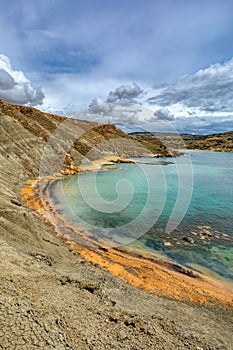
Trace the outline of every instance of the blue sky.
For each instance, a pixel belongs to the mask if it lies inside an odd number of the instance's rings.
[[[88,108],[91,100],[96,99],[98,104],[105,103],[110,91],[114,92],[118,87],[136,84],[144,92],[128,102],[139,104],[153,112],[149,119],[155,122],[153,127],[157,128],[154,112],[163,113],[165,119],[170,112],[169,121],[182,131],[189,127],[191,131],[208,132],[225,129],[233,129],[233,106],[229,105],[233,97],[228,91],[233,85],[232,69],[233,15],[233,0],[198,0],[194,1],[180,0],[117,0],[75,0],[54,0],[48,1],[22,0],[16,5],[15,1],[2,0],[0,18],[0,53],[5,56],[0,56],[0,97],[11,102],[39,105],[42,109],[68,114]],[[135,124],[131,113],[130,122],[123,113],[122,122],[117,119],[118,123],[141,126],[146,129],[151,123],[146,123],[142,116],[135,115]],[[98,120],[97,116],[88,110],[87,118]],[[212,100],[221,95],[221,100],[214,104]],[[116,122],[113,115],[106,119]],[[216,75],[216,88],[212,90]],[[105,122],[104,115],[99,120]],[[161,84],[166,87],[160,91]],[[191,97],[193,91],[196,98]],[[118,99],[117,103],[123,102]]]

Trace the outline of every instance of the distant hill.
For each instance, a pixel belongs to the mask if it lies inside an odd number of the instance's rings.
[[[183,138],[188,149],[189,149],[212,150],[222,152],[232,152],[233,150],[233,131],[230,132],[207,135],[188,135],[186,134],[182,135]]]
[[[168,133],[144,132],[139,132],[131,133],[130,135],[140,140],[145,142],[149,141],[150,143],[157,142],[160,140],[164,146],[168,149],[170,148],[175,149],[184,149],[182,148],[193,149],[208,150],[222,152],[233,152],[233,131],[222,133],[217,134],[203,135],[182,134]]]

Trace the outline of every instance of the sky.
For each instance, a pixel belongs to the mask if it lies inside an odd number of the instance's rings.
[[[13,0],[1,0],[0,25],[0,98],[12,103],[30,105],[48,112],[102,122],[113,122],[124,130],[169,131],[174,128],[177,132],[210,133],[233,130],[233,0],[117,0],[52,0],[48,1],[22,0],[16,4]]]

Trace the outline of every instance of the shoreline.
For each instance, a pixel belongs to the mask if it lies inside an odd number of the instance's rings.
[[[233,307],[233,295],[231,291],[230,286],[206,275],[166,260],[158,255],[154,254],[134,248],[117,247],[112,247],[104,240],[96,237],[92,234],[68,222],[62,214],[58,213],[49,193],[49,188],[57,181],[61,180],[62,176],[55,175],[49,177],[39,178],[35,180],[29,180],[24,188],[21,189],[21,195],[25,205],[37,212],[40,218],[53,225],[56,235],[62,239],[69,247],[72,252],[81,254],[87,261],[100,266],[114,275],[125,280],[130,284],[153,294],[183,301],[189,301],[206,305],[221,305],[229,307]],[[108,157],[91,163],[91,165],[74,169],[68,173],[64,173],[65,176],[76,174],[82,172],[103,169],[107,165],[118,164],[122,161],[119,157]],[[136,163],[132,160],[122,160],[123,162]]]

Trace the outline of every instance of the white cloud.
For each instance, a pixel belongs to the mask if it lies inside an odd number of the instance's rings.
[[[69,116],[73,115],[75,112],[88,109],[88,106],[93,103],[92,112],[94,108],[101,109],[102,108],[106,109],[106,106],[94,106],[93,101],[98,101],[98,104],[104,104],[109,93],[109,91],[115,91],[117,86],[126,85],[127,81],[123,79],[111,79],[107,78],[102,75],[97,75],[91,72],[89,75],[77,74],[59,74],[54,78],[47,81],[43,87],[46,97],[41,108],[45,111],[49,111],[53,113]],[[99,113],[101,113],[100,109]]]
[[[183,76],[174,83],[156,87],[140,87],[136,84],[130,85],[121,85],[117,88],[108,94],[106,100],[94,99],[88,109],[88,118],[101,122],[110,122],[123,125],[124,127],[131,126],[140,127],[146,130],[157,131],[165,131],[175,128],[180,132],[192,132],[201,133],[223,131],[233,129],[233,58],[229,61],[222,64],[215,64],[192,75]]]
[[[190,132],[198,134],[203,134],[223,132],[233,130],[233,114],[231,117],[230,115],[226,117],[220,115],[218,116],[208,116],[200,117],[178,118],[176,119],[174,124],[178,132],[186,133],[190,133]]]
[[[97,99],[93,99],[90,104],[89,107],[88,111],[94,114],[107,115],[108,115],[112,112],[113,108],[113,104],[109,103],[104,103]]]
[[[76,112],[70,115],[78,119],[85,119],[95,121],[101,123],[126,124],[124,125],[136,125],[139,121],[140,112],[142,111],[141,107],[135,104],[127,102],[116,103],[110,102],[103,102],[97,99],[91,101],[88,109],[80,112]]]
[[[115,91],[110,91],[108,96],[106,102],[111,102],[130,101],[134,101],[132,100],[140,96],[143,92],[143,91],[139,86],[134,83],[135,84],[129,85],[122,85],[115,89]]]
[[[159,109],[154,112],[154,116],[158,118],[156,119],[169,120],[174,120],[174,116],[168,109],[164,107],[164,108]]]
[[[193,75],[187,75],[182,77],[172,84],[167,85],[160,93],[155,96],[148,99],[148,103],[152,104],[168,107],[166,106],[182,105],[189,108],[191,113],[195,113],[195,108],[198,108],[198,112],[203,111],[207,113],[211,112],[228,112],[232,113],[233,109],[233,59],[223,64],[215,64],[203,70],[200,70]]]
[[[0,98],[8,102],[13,103],[23,104],[38,105],[43,103],[44,95],[40,87],[33,87],[29,79],[28,80],[22,71],[17,71],[12,69],[10,61],[8,57],[0,53]]]

